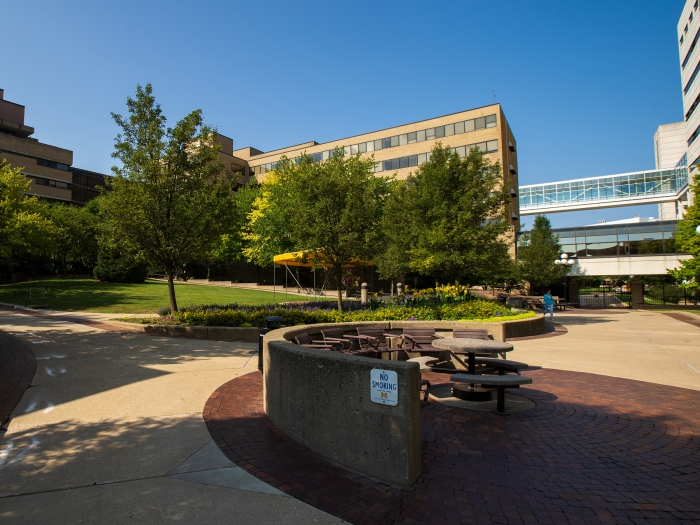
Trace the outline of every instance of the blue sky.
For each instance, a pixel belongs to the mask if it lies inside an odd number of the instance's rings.
[[[518,141],[520,182],[524,184],[635,171],[654,167],[653,134],[657,125],[682,120],[682,102],[675,26],[683,6],[683,0],[563,2],[559,1],[363,2],[133,2],[4,2],[0,85],[7,99],[26,106],[26,123],[35,127],[38,140],[74,151],[74,166],[105,173],[114,165],[110,156],[117,131],[109,112],[125,113],[125,101],[139,83],[151,83],[166,115],[172,122],[201,107],[206,121],[234,139],[235,147],[251,146],[267,150],[311,140],[322,142],[489,104],[495,91]],[[656,206],[552,215],[553,226],[569,226],[640,215],[656,216]]]

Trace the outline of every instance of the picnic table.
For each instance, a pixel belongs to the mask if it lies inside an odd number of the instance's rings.
[[[476,355],[491,355],[497,353],[503,353],[513,351],[513,345],[509,343],[490,340],[471,339],[463,338],[444,338],[433,341],[433,346],[451,352],[457,361],[467,368],[469,375],[476,375]],[[475,387],[473,383],[468,386],[461,386],[457,385],[453,387],[453,395],[461,399],[473,401],[491,400],[491,390]],[[459,355],[467,355],[467,363],[463,362]]]

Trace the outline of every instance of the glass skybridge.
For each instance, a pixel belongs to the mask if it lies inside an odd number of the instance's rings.
[[[553,183],[519,186],[519,199],[520,215],[529,215],[594,209],[657,203],[675,201],[686,191],[688,183],[688,171],[685,166],[671,169],[645,171],[616,175],[572,180]]]

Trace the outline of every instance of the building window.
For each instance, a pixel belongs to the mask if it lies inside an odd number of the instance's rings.
[[[40,165],[53,168],[58,169],[65,171],[68,171],[69,167],[69,166],[65,164],[47,160],[41,159],[37,159],[37,163]]]
[[[434,140],[487,128],[497,127],[497,114],[492,114],[484,117],[463,121],[404,134],[379,139],[345,147],[346,155],[353,155],[358,153],[366,153],[429,140]],[[277,161],[257,166],[251,168],[254,175],[264,174],[275,169]],[[497,151],[497,144],[497,140],[477,144],[473,144],[467,147],[477,147],[487,152]],[[333,150],[326,151],[309,154],[315,161],[326,160],[332,155]],[[496,143],[496,147],[487,144]]]
[[[430,157],[430,153],[409,156],[386,160],[378,162],[375,168],[375,172],[387,171],[418,166],[426,162]],[[489,141],[459,147],[451,148],[452,151],[457,153],[462,159],[466,156],[471,148],[477,148],[485,153],[494,153],[498,151],[498,140],[493,140]]]
[[[687,142],[688,146],[690,147],[690,146],[698,137],[699,134],[700,136],[700,126],[698,126],[691,136],[689,138]]]
[[[688,50],[682,63],[682,69],[684,69],[687,64],[692,53],[700,37],[700,28],[696,33],[696,34]]]
[[[685,120],[688,121],[689,119],[700,104],[700,94],[698,94],[698,95],[689,109],[685,115]]]
[[[694,71],[689,80],[684,88],[684,95],[687,94],[691,87],[700,70],[700,61],[696,66]]]

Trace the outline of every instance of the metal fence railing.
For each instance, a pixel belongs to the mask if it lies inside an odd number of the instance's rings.
[[[656,284],[645,284],[644,289],[644,306],[700,306],[700,289],[694,288],[687,288],[679,286],[677,284],[660,283]]]
[[[624,286],[594,286],[592,287],[583,287],[579,288],[579,304],[580,308],[592,308],[596,309],[615,308],[632,308],[631,293],[628,287]]]

